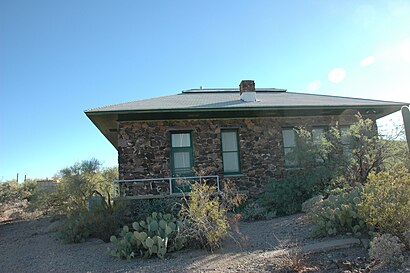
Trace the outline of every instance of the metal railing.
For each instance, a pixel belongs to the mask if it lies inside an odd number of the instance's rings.
[[[205,180],[216,179],[216,184],[217,192],[220,193],[221,191],[220,186],[219,175],[209,175],[207,176],[198,176],[178,177],[156,178],[135,179],[125,180],[113,180],[114,196],[118,197],[119,196],[127,196],[126,193],[121,194],[121,184],[131,184],[141,183],[146,184],[152,190],[160,184],[155,182],[164,182],[168,183],[169,191],[168,195],[175,195],[183,193],[180,189],[177,193],[173,191],[173,187],[175,186],[173,182],[176,181],[187,181],[191,182],[193,180],[199,180],[200,184]],[[161,195],[158,191],[158,194],[136,194],[141,196],[148,195]]]

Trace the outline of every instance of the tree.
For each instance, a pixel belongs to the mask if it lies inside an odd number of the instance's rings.
[[[401,128],[396,128],[395,131],[387,135],[382,135],[378,133],[376,123],[370,119],[365,119],[361,116],[357,114],[357,121],[347,130],[343,132],[337,124],[326,131],[318,137],[314,138],[311,132],[304,127],[296,128],[297,138],[296,137],[297,149],[287,155],[291,157],[290,160],[298,162],[298,167],[291,173],[308,177],[315,176],[317,180],[316,187],[319,192],[333,187],[338,187],[346,183],[353,187],[358,184],[365,184],[371,172],[378,172],[388,169],[397,164],[404,164],[409,167],[408,152],[403,141],[396,140],[401,133]]]
[[[95,194],[99,195],[105,199],[107,205],[111,203],[112,181],[118,177],[117,168],[113,167],[109,168],[102,168],[100,162],[96,159],[91,159],[78,162],[71,166],[61,170],[55,179],[59,181],[55,192],[46,192],[38,189],[33,199],[32,209],[37,209],[45,211],[47,213],[64,213],[68,211],[86,209],[88,204],[88,198]]]

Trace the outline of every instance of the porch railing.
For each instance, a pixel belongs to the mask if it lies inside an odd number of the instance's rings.
[[[144,197],[148,198],[153,197],[153,198],[157,197],[172,196],[187,194],[178,185],[191,185],[195,181],[199,181],[201,184],[205,179],[208,184],[215,186],[218,193],[221,191],[220,186],[220,181],[218,175],[210,175],[206,176],[200,176],[178,177],[154,178],[137,179],[125,180],[113,180],[114,197]]]

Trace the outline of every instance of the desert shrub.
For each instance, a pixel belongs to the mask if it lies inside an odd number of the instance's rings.
[[[190,239],[192,242],[196,242],[201,248],[205,248],[212,251],[212,250],[221,246],[221,241],[228,236],[229,225],[226,214],[226,210],[221,203],[218,196],[214,196],[216,189],[214,186],[210,186],[205,183],[201,184],[197,183],[192,186],[190,198],[185,203],[181,210],[181,214],[186,220],[188,224],[186,229],[184,230],[183,235]]]
[[[402,263],[404,259],[403,252],[405,246],[400,242],[399,238],[390,234],[382,234],[384,235],[374,237],[370,244],[370,248],[369,252],[370,258],[376,261],[380,262],[384,264],[389,264],[394,266],[398,266]]]
[[[410,175],[406,168],[397,167],[387,172],[381,172],[377,174],[370,174],[368,183],[364,186],[363,199],[362,203],[359,206],[360,213],[369,225],[373,226],[381,233],[390,233],[395,235],[399,235],[410,228]]]
[[[69,167],[62,169],[59,173],[56,178],[59,182],[56,187],[55,191],[51,192],[45,191],[41,189],[36,189],[31,199],[28,209],[32,211],[37,210],[41,211],[45,214],[63,214],[72,211],[77,211],[86,210],[88,203],[88,198],[96,192],[111,203],[112,181],[118,177],[117,168],[102,168],[100,161],[93,159],[76,163]]]
[[[111,235],[116,233],[120,227],[129,221],[126,203],[118,202],[110,206],[106,204],[95,205],[91,211],[83,209],[70,212],[67,214],[64,222],[60,230],[60,236],[66,243],[80,243],[89,238],[99,238],[108,243]]]
[[[267,210],[266,208],[261,206],[260,204],[255,201],[251,202],[248,202],[244,207],[242,210],[241,217],[242,215],[241,219],[245,221],[250,221],[267,220],[271,219],[275,217],[275,213]]]
[[[176,251],[182,249],[186,243],[186,238],[181,235],[185,227],[185,223],[183,219],[178,219],[170,214],[165,214],[154,212],[144,220],[134,222],[132,225],[133,232],[128,226],[124,226],[119,237],[113,235],[110,239],[115,248],[109,249],[109,255],[123,259],[130,259],[134,257],[139,256],[147,258],[155,255],[161,258],[165,257],[166,253]]]
[[[262,206],[266,207],[271,211],[275,212],[279,215],[289,215],[301,211],[302,203],[310,198],[316,191],[315,185],[319,178],[314,175],[303,175],[299,172],[297,173],[291,174],[282,179],[274,180],[267,185],[264,192],[259,200]]]
[[[126,223],[130,221],[128,209],[126,203],[117,201],[113,206],[95,206],[89,214],[87,225],[88,224],[90,232],[90,237],[102,239],[105,242],[109,242],[111,235],[116,233],[119,228]]]
[[[67,211],[86,208],[88,203],[88,198],[96,192],[98,193],[109,201],[111,197],[110,194],[112,191],[112,181],[118,177],[116,168],[101,168],[101,163],[97,159],[86,160],[79,163],[75,163],[74,165],[61,170],[59,176],[61,181],[59,187],[60,197],[63,198]]]
[[[33,180],[28,180],[23,183],[19,183],[15,180],[11,180],[6,182],[0,183],[0,205],[15,203],[20,201],[27,200],[29,201],[36,187],[36,182]]]
[[[58,185],[55,191],[51,192],[37,187],[34,191],[28,206],[27,209],[29,211],[39,211],[43,213],[41,214],[48,215],[53,215],[62,214],[67,212],[66,200],[65,199],[66,193],[60,189],[60,185]]]
[[[240,192],[238,186],[234,183],[229,180],[225,180],[223,184],[222,191],[219,193],[221,198],[222,204],[226,209],[227,211],[234,212],[242,206],[243,206],[245,202],[247,199],[247,195],[244,194]]]
[[[89,228],[88,221],[89,216],[87,210],[74,211],[67,214],[64,222],[61,227],[60,233],[60,237],[64,242],[69,243],[80,243],[85,241],[90,236],[90,232]]]
[[[358,235],[362,232],[366,232],[368,228],[364,220],[359,216],[358,209],[358,205],[361,201],[360,196],[361,196],[362,188],[358,187],[348,192],[337,195],[331,195],[321,203],[313,212],[309,214],[311,221],[315,224],[315,228],[313,232],[313,236],[329,236],[346,233],[352,233]]]
[[[410,228],[404,232],[401,237],[402,237],[402,240],[406,246],[409,251],[410,249]]]
[[[162,212],[163,214],[167,214],[178,215],[181,208],[181,204],[183,203],[183,199],[180,197],[169,197],[165,198],[140,199],[130,200],[123,200],[128,203],[132,216],[136,219],[144,219],[152,214],[152,212]]]
[[[316,209],[320,207],[320,206],[323,201],[324,197],[321,195],[317,195],[313,197],[302,203],[302,212],[306,213],[310,213],[315,212]]]
[[[18,183],[14,180],[9,181],[0,183],[0,220],[9,219],[18,219],[22,217],[33,217],[33,214],[27,214],[27,208],[29,205],[36,187],[36,182],[33,180],[27,180],[23,183]]]
[[[347,137],[349,138],[349,149],[348,158],[345,175],[347,180],[351,182],[351,186],[355,186],[358,184],[364,184],[367,180],[370,172],[378,170],[384,159],[388,157],[386,150],[383,144],[383,141],[378,134],[376,125],[374,121],[370,119],[365,119],[358,115],[357,120],[353,125],[351,125],[347,133]]]

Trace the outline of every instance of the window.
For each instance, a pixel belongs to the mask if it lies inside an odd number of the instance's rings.
[[[238,130],[221,130],[222,145],[222,149],[223,163],[224,174],[240,174],[240,160],[238,140]]]
[[[284,149],[285,161],[285,167],[296,167],[298,164],[294,154],[294,152],[296,148],[296,133],[294,129],[292,128],[283,128],[282,131]]]
[[[320,139],[322,136],[322,135],[325,131],[325,127],[313,127],[312,130],[312,134],[313,142],[316,144],[320,143]]]
[[[350,135],[348,133],[350,126],[340,126],[341,139],[341,143],[343,148],[343,154],[347,156],[351,154],[352,153],[352,149],[351,145],[352,143],[352,139]]]
[[[172,132],[171,135],[171,158],[172,172],[174,176],[178,176],[191,175],[193,166],[193,152],[191,134],[190,132]]]
[[[320,145],[321,141],[321,136],[322,138],[324,134],[328,129],[328,127],[320,126],[322,127],[313,127],[312,130],[312,139],[314,144],[316,145]],[[323,164],[325,159],[322,156],[322,154],[316,154],[315,157],[316,162],[320,164]]]

